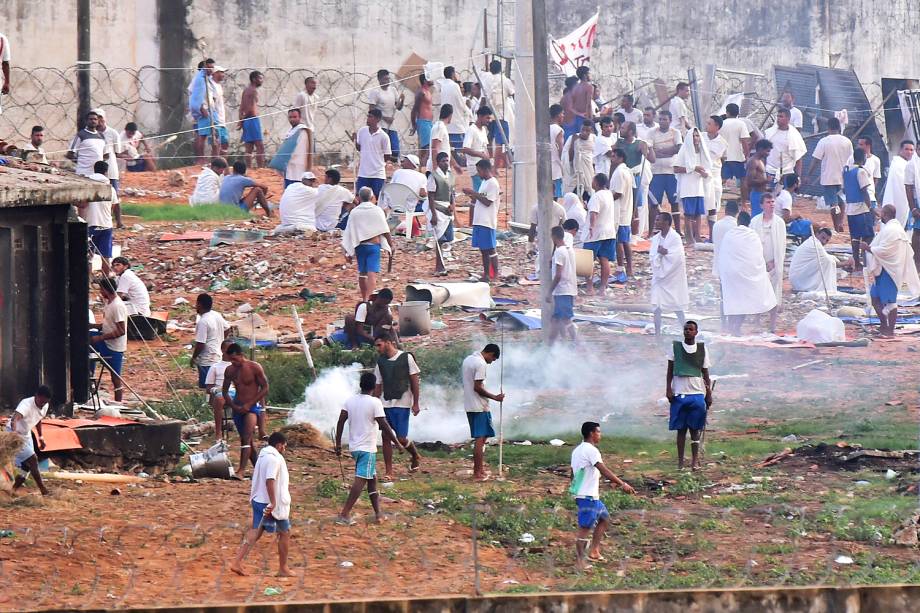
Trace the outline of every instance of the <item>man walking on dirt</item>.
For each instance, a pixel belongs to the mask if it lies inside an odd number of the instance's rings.
[[[488,365],[499,359],[501,351],[498,345],[489,342],[481,352],[476,352],[465,358],[462,364],[461,371],[465,409],[470,427],[470,434],[474,442],[474,465],[473,478],[477,481],[485,481],[490,477],[485,469],[484,456],[484,447],[488,438],[496,436],[492,424],[489,401],[503,402],[505,396],[504,393],[493,394],[485,389],[484,382]]]
[[[287,565],[290,537],[290,513],[292,500],[289,489],[289,473],[283,454],[286,449],[287,442],[283,432],[273,432],[269,438],[267,447],[263,448],[256,463],[252,478],[250,501],[253,513],[252,523],[230,569],[237,574],[243,576],[247,574],[241,565],[243,561],[263,532],[278,533],[279,577],[293,576]]]
[[[394,431],[399,442],[411,455],[410,473],[418,471],[420,466],[420,456],[415,446],[408,438],[410,413],[416,417],[419,413],[420,370],[412,354],[398,350],[393,336],[388,330],[375,335],[375,346],[379,354],[375,368],[376,386],[374,390],[374,397],[382,398],[386,419]],[[383,451],[385,466],[384,481],[393,481],[393,443],[385,436],[383,442]]]
[[[266,166],[261,122],[259,114],[259,101],[258,90],[264,82],[264,75],[259,71],[252,71],[249,76],[250,83],[242,93],[239,111],[240,126],[245,152],[244,160],[249,168],[262,168]],[[253,161],[253,150],[255,150],[255,165]]]
[[[230,365],[225,370],[222,392],[225,407],[230,406],[233,413],[233,420],[240,436],[241,454],[237,478],[244,473],[247,457],[255,467],[257,455],[253,445],[253,435],[256,429],[259,415],[263,410],[263,405],[269,389],[269,385],[262,367],[256,362],[246,359],[239,344],[233,343],[227,348],[226,353]],[[230,391],[231,386],[235,387],[235,392]]]
[[[707,350],[703,343],[696,343],[698,328],[696,321],[687,321],[684,325],[684,341],[673,341],[669,355],[666,382],[666,395],[670,403],[670,413],[669,430],[677,431],[678,469],[684,469],[686,435],[689,428],[691,439],[692,460],[691,467],[695,472],[701,468],[699,455],[701,443],[701,437],[706,425],[707,412],[712,403],[711,386],[709,375],[710,362]]]

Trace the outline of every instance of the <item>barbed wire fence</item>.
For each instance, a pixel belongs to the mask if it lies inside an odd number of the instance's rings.
[[[286,113],[309,75],[316,78],[319,103],[315,112],[317,156],[324,163],[350,163],[356,153],[348,134],[364,124],[364,111],[368,106],[368,92],[377,85],[375,74],[330,68],[315,71],[274,67],[228,69],[223,84],[231,154],[242,153],[238,120],[241,93],[249,83],[249,72],[259,69],[264,75],[264,83],[259,91],[261,120],[265,145],[269,155],[280,145],[289,129]],[[108,67],[100,63],[90,65],[92,104],[105,110],[109,125],[120,131],[132,120],[148,138],[180,132],[176,142],[156,152],[161,167],[189,165],[194,162],[192,121],[187,109],[187,93],[180,105],[164,105],[159,91],[164,72],[179,72],[187,85],[195,73],[194,69],[163,69],[152,66],[134,68]],[[41,67],[32,69],[12,68],[12,94],[3,97],[3,111],[0,115],[0,139],[17,144],[28,142],[32,125],[42,125],[45,129],[45,147],[53,159],[61,159],[77,128],[77,66],[63,68]],[[687,73],[626,70],[622,73],[600,72],[594,76],[605,96],[613,97],[621,93],[636,92],[639,108],[648,102],[657,107],[658,100],[651,81],[661,78],[670,90],[679,81],[687,81]],[[745,76],[718,71],[713,92],[700,92],[711,100],[710,108],[700,109],[703,117],[718,109],[726,95],[745,92]],[[404,108],[395,115],[394,128],[399,132],[404,152],[417,151],[417,137],[410,135],[410,113],[414,92],[407,86],[414,78],[392,85],[407,99]],[[776,96],[776,89],[771,76],[754,77],[754,102],[750,116],[759,126]],[[864,87],[872,106],[881,100],[880,86],[868,83]],[[561,96],[562,78],[554,78],[550,92],[552,101]],[[528,104],[532,98],[528,94],[517,96],[517,105]],[[471,72],[459,70],[462,80],[471,81],[476,78]],[[880,113],[876,118],[882,128],[884,118]],[[151,138],[150,144],[155,145],[159,139]]]

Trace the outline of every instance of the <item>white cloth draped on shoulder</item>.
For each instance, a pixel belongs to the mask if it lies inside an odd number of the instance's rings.
[[[689,305],[689,295],[686,270],[686,263],[684,247],[680,236],[673,230],[669,230],[666,236],[662,236],[660,232],[652,236],[649,254],[652,274],[650,303],[657,308],[668,311],[685,311]],[[659,246],[668,252],[664,254],[659,252]]]
[[[712,271],[714,276],[719,277],[718,262],[719,252],[722,240],[726,232],[737,226],[737,221],[735,217],[727,215],[714,223],[712,233],[713,255],[713,262]]]
[[[749,228],[755,232],[764,248],[764,258],[765,262],[773,261],[774,267],[768,274],[776,296],[777,304],[781,306],[783,302],[783,280],[786,246],[786,228],[784,220],[774,215],[769,223],[765,223],[763,213],[752,218]],[[770,253],[766,252],[769,247]]]
[[[802,292],[819,291],[826,291],[830,294],[837,293],[837,278],[836,274],[837,262],[836,258],[828,254],[821,242],[813,235],[798,246],[791,257],[789,269],[789,278],[793,290]]]
[[[364,202],[353,209],[349,215],[346,227],[342,236],[342,245],[346,253],[350,256],[354,255],[355,247],[361,243],[390,232],[386,217],[382,209],[374,203]],[[383,250],[390,251],[389,244],[385,240],[380,243]]]
[[[872,280],[880,274],[883,269],[890,275],[899,291],[906,286],[907,291],[911,297],[920,296],[920,281],[914,261],[914,253],[907,234],[898,219],[892,219],[883,225],[871,244],[871,251],[867,255],[867,264],[866,269]]]
[[[679,151],[673,159],[673,167],[681,167],[685,170],[685,174],[678,174],[679,194],[680,198],[689,197],[705,197],[709,179],[712,173],[712,161],[699,129],[695,127],[688,131]],[[700,136],[699,152],[693,142],[693,134]],[[694,171],[696,167],[700,167],[707,173],[706,177]]]
[[[899,155],[896,155],[891,158],[883,199],[882,205],[893,204],[896,209],[896,218],[903,227],[907,223],[910,212],[910,208],[908,202],[904,183],[905,175],[909,165],[916,163],[917,155],[909,162]]]
[[[725,233],[719,252],[718,265],[722,289],[723,311],[725,315],[750,315],[768,312],[778,304],[771,280],[767,274],[762,245],[756,233],[748,226],[736,226]]]

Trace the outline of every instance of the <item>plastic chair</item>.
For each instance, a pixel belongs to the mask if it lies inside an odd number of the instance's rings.
[[[407,241],[411,241],[412,235],[412,220],[417,217],[422,218],[426,217],[425,212],[416,212],[415,209],[419,199],[418,194],[406,185],[393,183],[392,182],[385,185],[381,190],[378,201],[381,206],[390,210],[395,213],[405,215],[405,233]]]

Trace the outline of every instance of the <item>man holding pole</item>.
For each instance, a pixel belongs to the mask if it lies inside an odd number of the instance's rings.
[[[708,410],[712,403],[711,384],[709,376],[710,360],[704,344],[696,342],[698,327],[696,321],[687,321],[684,325],[684,341],[673,341],[669,354],[666,381],[666,395],[670,403],[669,430],[677,432],[678,469],[684,469],[685,448],[687,431],[690,430],[692,458],[691,467],[695,472],[701,468],[699,454],[702,434],[705,429]]]
[[[464,403],[470,427],[471,438],[475,440],[474,453],[474,466],[473,477],[475,481],[487,481],[491,475],[486,472],[484,464],[484,447],[487,439],[495,436],[489,405],[489,401],[503,402],[505,396],[503,392],[496,394],[487,391],[484,386],[484,382],[488,365],[500,358],[501,350],[496,344],[490,343],[480,352],[473,353],[463,361],[461,370],[464,395]]]

